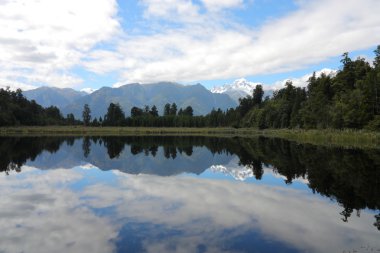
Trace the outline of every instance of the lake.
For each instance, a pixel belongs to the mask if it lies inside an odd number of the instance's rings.
[[[50,252],[288,252],[380,252],[380,150],[372,149],[365,150],[300,144],[279,139],[256,138],[252,139],[242,138],[172,137],[133,136],[129,137],[40,137],[0,138],[0,204],[0,252]]]

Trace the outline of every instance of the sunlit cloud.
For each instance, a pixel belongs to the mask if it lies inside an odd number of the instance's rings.
[[[99,218],[90,210],[82,206],[78,195],[67,188],[68,185],[81,179],[82,175],[72,170],[57,169],[46,172],[42,172],[37,169],[23,166],[23,174],[7,176],[0,174],[1,190],[0,204],[4,207],[0,212],[1,219],[0,226],[2,233],[0,240],[0,251],[9,253],[24,252],[38,253],[51,252],[113,252],[114,246],[110,241],[117,237],[116,228],[105,219]]]
[[[343,52],[364,49],[376,45],[380,39],[380,17],[375,10],[380,8],[380,2],[372,0],[358,1],[351,0],[342,5],[340,1],[306,1],[299,2],[298,9],[282,17],[272,20],[258,28],[252,28],[242,25],[236,26],[234,21],[230,19],[230,27],[228,18],[219,19],[208,12],[202,13],[200,19],[209,19],[208,25],[204,25],[183,21],[184,26],[166,29],[152,34],[131,36],[127,40],[120,43],[116,49],[119,64],[113,65],[108,71],[118,71],[122,82],[151,82],[163,80],[170,80],[186,82],[198,80],[207,80],[222,79],[263,74],[286,72],[303,68],[326,60]],[[156,10],[155,1],[145,1],[150,3],[147,7],[148,13],[156,13],[164,16],[174,10],[178,14],[177,8],[186,9],[181,7],[184,3],[191,5],[190,1],[172,1],[176,4]],[[108,58],[95,57],[94,61],[86,63],[90,66],[102,65],[102,61]],[[92,67],[91,70],[102,73],[105,69]]]
[[[144,236],[140,243],[147,252],[177,252],[181,248],[184,252],[195,251],[199,245],[207,245],[207,252],[223,252],[221,245],[226,245],[230,239],[255,231],[255,235],[264,240],[268,237],[273,242],[285,245],[294,245],[299,251],[318,252],[339,252],[345,249],[353,249],[359,245],[370,245],[374,247],[378,246],[378,234],[374,227],[372,231],[367,228],[373,221],[373,214],[363,211],[360,218],[351,216],[349,223],[341,222],[339,214],[341,207],[330,201],[309,193],[289,188],[275,187],[222,180],[188,177],[161,177],[145,175],[129,175],[116,171],[112,172],[117,179],[114,183],[109,184],[103,179],[81,181],[84,188],[77,192],[70,187],[92,172],[88,170],[74,170],[60,169],[43,171],[30,167],[22,167],[23,174],[1,175],[0,180],[1,195],[0,202],[2,206],[7,206],[0,213],[3,218],[0,223],[0,227],[3,232],[0,241],[0,250],[7,252],[79,252],[91,250],[91,252],[110,252],[115,249],[114,242],[120,239],[119,230],[128,223],[153,225],[144,227]],[[157,232],[157,226],[169,231],[180,231],[162,240],[162,235]],[[99,216],[93,211],[113,207],[112,215]]]
[[[116,1],[112,0],[88,1],[78,1],[70,0],[66,1],[34,0],[29,1],[17,0],[15,1],[2,1],[0,11],[0,25],[2,29],[0,36],[0,79],[7,85],[25,88],[30,88],[24,85],[37,85],[46,84],[59,87],[73,87],[83,82],[82,78],[74,74],[71,69],[79,64],[81,60],[97,43],[111,39],[118,31],[119,23],[116,17],[117,9]]]
[[[362,213],[360,219],[353,216],[349,223],[344,223],[340,220],[339,213],[340,207],[335,204],[317,197],[312,197],[304,192],[291,189],[233,182],[222,180],[212,180],[193,178],[166,178],[151,176],[127,176],[119,172],[115,172],[120,180],[120,191],[112,187],[101,185],[95,185],[86,189],[84,196],[90,196],[88,204],[97,207],[102,207],[121,202],[129,205],[118,205],[118,215],[136,221],[162,225],[169,229],[182,231],[181,236],[172,238],[165,242],[156,238],[147,238],[144,245],[149,245],[152,253],[156,247],[170,250],[169,245],[181,247],[186,245],[190,251],[197,245],[204,244],[208,245],[217,252],[223,250],[217,246],[227,240],[221,231],[230,230],[229,238],[243,234],[252,229],[260,232],[264,238],[270,238],[274,241],[284,242],[288,245],[295,245],[300,251],[321,252],[336,251],[353,248],[360,243],[364,244],[377,245],[377,233],[365,232],[365,223],[371,224],[373,218],[371,214]],[[355,240],[350,242],[349,237],[355,233]],[[346,229],[350,229],[351,235],[345,233]],[[194,239],[195,243],[188,243]]]
[[[380,7],[380,2],[375,0],[349,0],[342,4],[340,0],[304,1],[297,1],[293,10],[277,17],[270,17],[253,26],[236,18],[239,11],[244,12],[246,5],[255,5],[257,1],[229,0],[204,0],[200,1],[184,0],[141,0],[137,2],[136,13],[128,13],[136,19],[133,23],[123,15],[124,7],[113,0],[85,1],[62,1],[36,0],[28,1],[17,0],[13,1],[3,1],[0,10],[0,25],[2,29],[0,36],[0,77],[1,85],[28,89],[45,84],[60,87],[78,87],[87,85],[88,76],[79,73],[86,71],[95,76],[116,76],[112,83],[106,84],[135,82],[146,83],[160,81],[188,82],[227,79],[277,73],[284,73],[305,68],[342,54],[343,52],[367,49],[376,45],[380,40],[380,17],[377,12]],[[258,14],[253,12],[248,15],[253,17]]]

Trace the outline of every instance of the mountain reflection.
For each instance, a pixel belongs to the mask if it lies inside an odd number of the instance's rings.
[[[279,139],[256,138],[252,139],[242,138],[216,138],[198,137],[128,136],[126,137],[86,137],[82,138],[68,137],[51,138],[47,137],[1,138],[0,149],[0,170],[8,173],[13,170],[21,172],[21,166],[25,164],[42,169],[69,168],[89,163],[103,170],[117,170],[130,174],[148,174],[164,176],[169,176],[184,173],[193,173],[199,175],[212,166],[228,164],[234,157],[238,157],[239,165],[249,169],[257,180],[262,179],[265,167],[284,177],[287,184],[291,184],[295,179],[302,178],[307,179],[308,186],[312,191],[328,198],[334,199],[343,207],[340,213],[342,221],[347,222],[354,213],[359,216],[362,209],[380,210],[380,151],[326,147],[310,145],[303,145]],[[376,215],[374,225],[380,230],[380,215]]]

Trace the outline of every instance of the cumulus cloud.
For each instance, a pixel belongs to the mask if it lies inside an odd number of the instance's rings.
[[[0,80],[7,85],[29,88],[43,84],[65,87],[72,87],[82,84],[84,77],[76,75],[73,69],[79,67],[100,75],[118,74],[118,82],[138,82],[145,83],[165,80],[183,82],[236,78],[244,76],[285,72],[303,68],[341,54],[342,52],[366,49],[375,45],[380,41],[380,17],[376,10],[380,9],[380,2],[376,0],[348,0],[343,4],[338,0],[325,0],[297,1],[298,8],[284,16],[265,21],[261,25],[253,27],[237,22],[231,10],[246,4],[243,0],[203,0],[199,1],[185,0],[139,0],[139,7],[142,8],[143,17],[137,17],[136,27],[123,29],[118,22],[124,18],[118,16],[118,6],[115,0],[84,1],[17,0],[13,1],[3,1],[0,10],[0,25],[2,29],[0,36]],[[101,42],[107,43],[107,47],[97,46]]]
[[[78,173],[71,170],[53,170],[43,173],[34,168],[22,167],[23,176],[15,175],[6,176],[2,174],[0,178],[1,186],[1,194],[0,203],[4,208],[0,212],[1,219],[0,226],[2,233],[0,240],[0,251],[9,253],[18,252],[36,252],[40,253],[51,252],[111,252],[115,249],[111,241],[117,237],[116,228],[105,219],[98,217],[90,210],[82,206],[78,195],[66,187],[71,183],[75,182],[83,177]]]
[[[71,68],[79,64],[82,57],[99,42],[109,40],[118,30],[119,24],[116,18],[117,5],[115,0],[83,1],[70,0],[66,1],[34,0],[28,1],[17,0],[2,2],[0,10],[0,26],[2,30],[0,36],[0,78],[6,85],[26,87],[31,85],[46,84],[62,87],[68,87],[80,84],[83,80],[72,73]]]
[[[292,82],[293,85],[297,87],[306,87],[308,83],[309,78],[314,74],[312,73],[296,78],[290,78],[283,80],[278,81],[271,85],[265,85],[267,90],[268,89],[273,90],[277,90],[285,87],[285,85],[288,81]],[[331,77],[335,76],[337,74],[337,70],[330,69],[326,68],[323,69],[315,72],[316,77],[320,77],[323,73],[324,74]]]
[[[31,167],[23,166],[22,174],[0,175],[0,204],[5,207],[0,212],[1,217],[0,228],[2,232],[0,239],[0,251],[9,252],[112,252],[115,248],[114,242],[120,241],[120,237],[129,236],[122,228],[124,226],[143,227],[144,236],[136,236],[144,250],[148,252],[178,252],[179,248],[185,252],[196,252],[199,245],[205,245],[208,252],[223,252],[222,245],[227,245],[236,238],[242,238],[252,232],[258,240],[269,238],[273,244],[292,245],[301,251],[316,252],[338,252],[354,248],[362,245],[379,246],[378,233],[375,228],[369,229],[374,214],[368,211],[362,211],[361,217],[351,217],[348,223],[341,222],[339,214],[341,207],[327,199],[313,195],[301,190],[221,180],[215,180],[196,177],[161,177],[146,175],[128,175],[117,171],[113,171],[115,178],[110,185],[104,177],[93,177],[87,174],[91,171],[78,169],[73,170],[61,169],[41,171]],[[84,188],[78,191],[70,189],[79,185]],[[96,215],[96,210],[103,210],[101,215]],[[161,233],[167,231],[175,231],[175,233]],[[168,234],[163,240],[162,234]],[[81,180],[85,177],[91,180]],[[106,210],[113,210],[109,214]]]
[[[375,0],[364,0],[359,2],[354,0],[346,1],[343,6],[339,0],[329,0],[315,1],[299,1],[298,9],[285,16],[274,19],[255,29],[229,21],[227,16],[222,19],[216,18],[209,12],[200,14],[202,19],[207,20],[206,25],[195,23],[187,23],[183,26],[164,29],[149,35],[138,35],[130,37],[118,45],[117,52],[120,64],[116,64],[108,71],[119,71],[121,80],[132,82],[150,82],[163,80],[184,81],[223,79],[261,74],[287,72],[320,62],[343,52],[364,49],[376,45],[380,40],[380,17],[375,10],[380,9],[380,2]],[[174,9],[176,13],[180,12],[174,6],[166,7],[162,10],[156,10],[153,4],[148,6],[147,12],[159,16],[164,16]],[[87,64],[96,65],[108,60],[104,58],[98,58],[93,62]],[[176,1],[177,7],[183,5],[184,1]],[[221,1],[227,3],[237,3],[237,1]],[[216,2],[209,0],[209,5]]]
[[[224,8],[228,8],[239,7],[243,5],[243,0],[202,0],[203,3],[209,10],[214,11],[219,10]]]
[[[199,7],[190,0],[143,0],[141,1],[145,8],[144,14],[148,18],[153,17],[157,18],[161,18],[170,19],[174,21],[179,19],[181,21],[195,21],[199,16],[198,11],[199,13]]]
[[[196,178],[157,177],[144,175],[136,176],[126,175],[116,171],[119,181],[118,188],[102,185],[96,185],[89,187],[83,192],[88,205],[99,208],[117,205],[117,215],[126,220],[146,224],[154,224],[153,230],[146,229],[145,233],[149,232],[150,236],[145,237],[143,244],[148,252],[164,251],[169,252],[174,249],[183,249],[185,253],[194,251],[198,245],[207,245],[208,252],[223,252],[219,245],[226,245],[231,238],[240,237],[249,231],[259,231],[259,236],[297,247],[300,251],[317,252],[340,251],[344,249],[351,249],[363,244],[378,245],[376,231],[363,233],[366,224],[372,224],[373,214],[362,212],[360,219],[353,216],[349,223],[344,223],[340,220],[339,213],[340,207],[326,200],[311,196],[302,191],[252,184],[248,184],[219,180],[211,180]],[[179,231],[180,236],[171,236],[164,241],[154,232],[158,225],[170,230]],[[346,229],[352,231],[347,235]],[[222,231],[228,231],[227,235]]]

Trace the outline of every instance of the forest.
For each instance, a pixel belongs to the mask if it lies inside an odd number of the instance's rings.
[[[105,117],[91,118],[91,109],[88,105],[84,105],[82,119],[75,119],[73,114],[69,114],[64,117],[56,106],[44,108],[34,101],[28,101],[23,95],[21,90],[0,89],[0,126],[69,125],[102,126],[165,127],[252,127],[261,129],[272,128],[309,129],[324,129],[328,128],[339,129],[366,129],[374,131],[380,130],[380,44],[374,52],[375,56],[372,64],[360,57],[355,60],[351,60],[348,53],[344,53],[341,60],[342,66],[335,76],[322,74],[317,77],[315,73],[309,78],[307,87],[295,87],[290,80],[285,84],[284,88],[275,91],[272,97],[265,97],[262,85],[257,85],[251,95],[240,99],[237,107],[226,110],[214,109],[207,115],[194,116],[192,107],[180,108],[174,103],[165,105],[164,111],[160,114],[155,105],[147,105],[143,108],[133,107],[128,118],[126,116],[119,104],[110,103]]]

